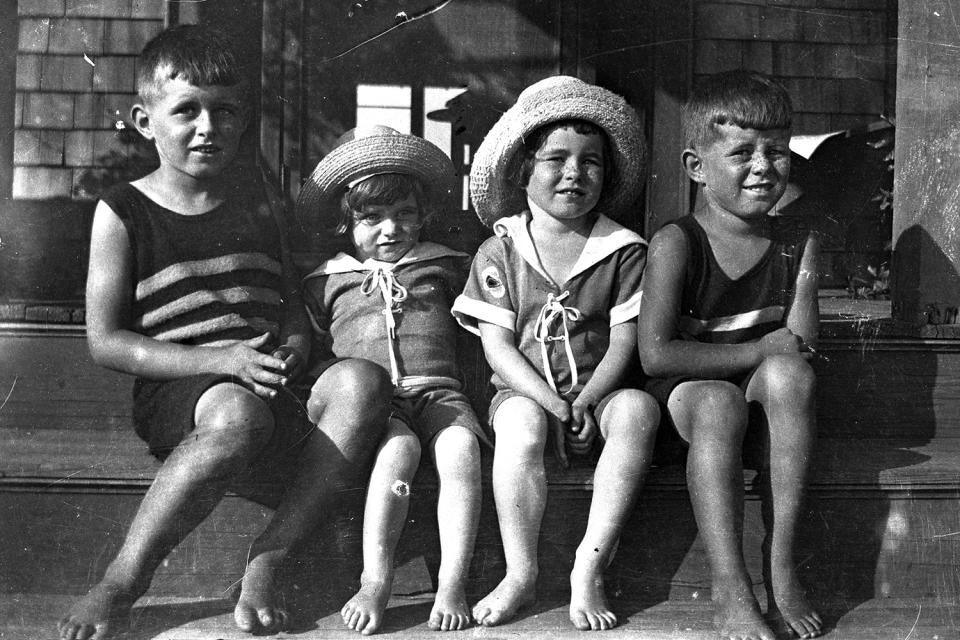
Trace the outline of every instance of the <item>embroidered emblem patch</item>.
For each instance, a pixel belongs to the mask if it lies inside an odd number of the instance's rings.
[[[499,299],[505,295],[505,287],[501,276],[497,268],[493,266],[489,266],[481,272],[481,280],[483,288],[493,297]]]

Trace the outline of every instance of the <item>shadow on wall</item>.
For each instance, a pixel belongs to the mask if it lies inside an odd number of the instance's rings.
[[[921,225],[913,225],[900,234],[893,255],[894,274],[893,289],[893,316],[910,324],[925,324],[936,325],[957,323],[960,304],[960,277],[952,263],[929,233]],[[950,225],[957,224],[952,220],[944,220],[943,224]],[[953,237],[954,232],[943,237]]]

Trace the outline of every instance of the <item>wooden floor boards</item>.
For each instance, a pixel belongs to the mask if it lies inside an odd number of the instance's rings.
[[[960,605],[918,598],[914,599],[877,599],[862,603],[853,608],[823,609],[828,625],[824,640],[955,640],[960,628]],[[383,630],[374,637],[410,639],[469,638],[487,639],[530,638],[564,640],[582,639],[584,635],[568,623],[565,602],[554,600],[535,603],[511,623],[495,628],[477,628],[442,634],[428,630],[424,623],[429,613],[431,601],[429,595],[392,598]],[[246,640],[252,637],[235,629],[232,620],[232,602],[222,599],[191,599],[167,597],[146,598],[134,609],[132,628],[117,640]],[[624,620],[618,628],[602,634],[601,638],[630,638],[638,640],[713,640],[710,603],[702,601],[677,601],[671,600],[637,611],[627,603],[615,602],[614,606]],[[71,605],[72,597],[29,594],[0,594],[0,640],[55,640],[55,617]],[[279,639],[316,640],[343,640],[359,638],[358,634],[344,629],[338,614],[332,612],[292,632],[272,636]]]

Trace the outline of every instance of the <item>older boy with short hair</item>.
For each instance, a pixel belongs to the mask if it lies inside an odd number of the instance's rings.
[[[769,546],[767,570],[770,611],[778,611],[786,629],[804,639],[821,634],[821,619],[803,594],[793,558],[795,536],[815,435],[815,375],[809,361],[818,330],[817,283],[817,238],[786,238],[770,214],[787,185],[790,162],[791,105],[788,94],[771,79],[756,73],[732,72],[708,78],[691,96],[683,112],[688,146],[682,154],[688,176],[702,186],[705,206],[661,229],[652,240],[642,287],[644,294],[638,325],[641,362],[650,379],[645,387],[664,405],[674,426],[689,446],[687,477],[694,511],[711,562],[716,625],[721,638],[774,640],[774,634],[761,615],[742,552],[743,487],[741,450],[752,405],[762,409],[768,447],[769,495],[765,495]]]
[[[163,462],[133,521],[122,547],[101,580],[59,623],[61,640],[103,640],[115,634],[137,599],[146,592],[156,568],[181,540],[210,514],[229,487],[278,479],[287,486],[274,517],[252,546],[234,617],[239,628],[251,632],[276,631],[288,626],[288,616],[275,591],[275,577],[291,546],[311,532],[338,491],[361,486],[388,411],[382,396],[389,382],[379,367],[364,361],[334,361],[321,372],[307,411],[312,427],[289,385],[302,369],[310,350],[308,329],[278,223],[261,194],[248,192],[230,172],[248,117],[245,83],[228,41],[214,31],[197,25],[169,28],[146,45],[138,64],[139,101],[130,112],[137,130],[156,144],[161,166],[143,178],[110,188],[95,208],[87,290],[87,327],[90,350],[98,364],[137,376],[134,391],[134,419],[137,432]]]

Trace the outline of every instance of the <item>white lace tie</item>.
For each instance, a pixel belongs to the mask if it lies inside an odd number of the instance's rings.
[[[393,314],[402,312],[401,303],[408,297],[408,291],[397,280],[393,272],[377,265],[367,273],[361,284],[360,291],[366,295],[370,295],[379,288],[385,307],[381,313],[384,315],[388,341],[388,349],[391,368],[391,379],[395,387],[399,385],[400,376],[396,353],[396,321]]]
[[[578,381],[578,371],[570,343],[568,321],[577,322],[581,317],[581,313],[577,308],[564,306],[562,302],[570,295],[568,290],[558,296],[550,293],[538,316],[535,326],[535,338],[540,344],[543,365],[547,380],[553,390],[558,392],[550,364],[547,343],[560,341],[564,342],[564,347],[571,373],[570,391],[576,388]],[[561,331],[560,335],[551,335],[551,328],[559,319]]]

